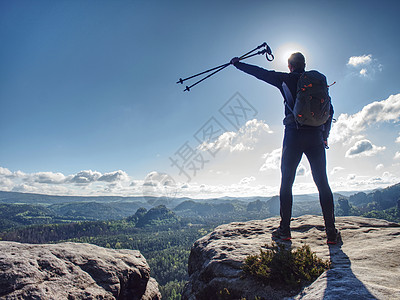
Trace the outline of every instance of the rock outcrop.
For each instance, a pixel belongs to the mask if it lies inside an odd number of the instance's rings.
[[[150,269],[145,259],[138,250],[120,250],[108,249],[89,244],[73,243],[45,244],[23,244],[15,242],[8,242],[2,241],[0,245],[0,299],[7,299],[100,299],[133,299],[150,300],[161,299],[157,283],[150,275]]]
[[[271,233],[279,224],[279,218],[227,224],[217,227],[213,232],[195,242],[191,250],[188,269],[190,277],[189,282],[185,287],[183,299],[188,300],[199,300],[218,299],[217,292],[227,289],[231,295],[222,299],[239,299],[244,298],[248,300],[259,299],[384,299],[400,299],[400,225],[382,220],[357,217],[337,217],[337,226],[341,232],[343,243],[331,246],[327,246],[322,217],[306,215],[292,220],[292,242],[286,242],[288,246],[295,248],[307,244],[318,257],[332,260],[332,269],[325,272],[309,286],[303,289],[300,293],[286,290],[275,290],[268,286],[264,286],[252,278],[242,276],[241,266],[248,255],[259,254],[260,249],[271,243]]]

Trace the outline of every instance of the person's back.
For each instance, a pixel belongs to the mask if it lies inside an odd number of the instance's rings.
[[[297,89],[297,84],[301,74],[305,72],[305,58],[301,53],[297,52],[292,54],[288,61],[289,73],[266,70],[262,68],[240,62],[238,58],[234,58],[230,61],[235,67],[247,73],[276,87],[280,90],[285,102],[285,117],[283,121],[285,129],[282,152],[281,167],[280,210],[281,220],[279,228],[273,232],[273,236],[283,240],[287,240],[291,239],[290,223],[292,212],[292,205],[293,201],[292,188],[296,174],[296,170],[304,153],[309,161],[314,181],[317,186],[324,219],[327,236],[327,242],[331,244],[336,244],[339,234],[335,227],[333,196],[328,181],[326,170],[326,158],[325,147],[327,147],[327,139],[329,135],[333,111],[332,106],[330,119],[324,124],[319,126],[313,126],[301,125],[297,123],[293,114],[293,109],[296,101]]]

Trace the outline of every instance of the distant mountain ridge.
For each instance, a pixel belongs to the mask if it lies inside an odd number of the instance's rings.
[[[191,200],[197,202],[210,202],[214,203],[219,202],[234,201],[251,202],[259,199],[267,201],[273,196],[260,196],[238,197],[203,198],[197,198],[179,197],[173,198],[149,196],[79,196],[57,195],[52,195],[32,193],[28,193],[4,191],[0,191],[0,203],[10,203],[14,204],[18,203],[25,204],[40,204],[47,205],[74,202],[102,202],[106,203],[115,202],[137,202],[154,207],[160,205],[164,205],[170,208],[175,206],[184,201]],[[317,199],[319,194],[303,194],[301,195],[293,195],[297,201],[307,201],[311,198]]]
[[[14,192],[4,191],[0,191],[0,202],[5,203],[13,203],[36,204],[42,204],[46,205],[63,203],[70,202],[107,202],[105,203],[114,202],[140,202],[145,203],[148,201],[145,199],[151,199],[153,198],[158,199],[158,197],[131,196],[124,197],[120,196],[66,196],[52,195],[29,193]]]
[[[163,205],[181,218],[191,219],[187,222],[204,223],[215,223],[237,221],[244,221],[252,219],[262,219],[279,215],[279,196],[267,197],[242,197],[238,198],[228,197],[204,199],[153,197],[138,196],[134,197],[110,196],[60,196],[0,191],[0,230],[28,225],[88,221],[115,220],[127,218],[136,215],[139,209],[149,210]],[[348,196],[342,194],[334,193],[334,199],[336,207],[335,212],[338,216],[343,215],[364,215],[368,217],[378,217],[393,221],[398,219],[395,211],[385,211],[400,206],[400,183],[383,189],[376,190],[369,193],[361,192]],[[321,210],[317,193],[305,195],[295,195],[293,205],[293,218],[306,214],[321,215]],[[378,215],[376,211],[384,211]]]
[[[370,203],[376,203],[379,209],[387,209],[397,205],[397,204],[400,199],[400,183],[393,185],[381,190],[377,190],[367,194],[364,192],[359,192],[352,195],[348,197],[349,202],[354,205],[359,206],[364,206]]]

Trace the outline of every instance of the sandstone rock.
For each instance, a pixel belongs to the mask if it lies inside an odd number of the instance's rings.
[[[343,243],[332,246],[327,246],[322,217],[309,215],[297,218],[292,221],[292,241],[285,243],[293,249],[306,243],[318,257],[331,260],[333,268],[325,272],[313,283],[300,292],[275,290],[268,286],[263,285],[251,278],[242,276],[241,267],[243,262],[248,255],[257,254],[267,243],[271,245],[271,233],[279,224],[279,218],[227,224],[217,227],[213,232],[195,242],[191,250],[188,268],[190,277],[189,282],[185,287],[182,300],[201,300],[218,299],[216,294],[225,288],[231,293],[229,299],[242,299],[253,300],[256,296],[264,299],[400,299],[400,225],[382,220],[357,217],[338,217],[336,223],[341,232]]]
[[[157,284],[154,279],[150,277],[150,269],[145,259],[138,250],[120,250],[108,249],[89,244],[73,243],[45,244],[23,244],[15,242],[8,242],[2,241],[0,245],[0,299],[40,299],[44,300],[51,299],[135,299],[150,300],[161,299]]]

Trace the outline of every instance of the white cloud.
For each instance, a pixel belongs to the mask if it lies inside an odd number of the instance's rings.
[[[348,180],[350,180],[351,181],[356,179],[356,175],[354,174],[348,174],[347,179]]]
[[[98,179],[98,181],[112,182],[119,181],[124,181],[129,180],[129,177],[127,173],[121,170],[120,170],[112,172],[106,173],[105,173],[101,176]]]
[[[400,134],[396,139],[395,141],[396,143],[400,143]]]
[[[1,167],[0,168],[0,176],[11,176],[12,174],[12,173],[9,169]]]
[[[200,151],[207,151],[216,152],[222,150],[233,152],[237,152],[250,151],[254,149],[254,145],[258,143],[259,140],[265,138],[267,134],[273,133],[269,126],[261,120],[254,119],[246,122],[247,123],[236,132],[225,132],[212,141],[208,142],[205,142],[198,147]]]
[[[330,142],[333,143],[345,141],[351,141],[355,137],[359,138],[361,133],[369,126],[379,123],[388,122],[398,122],[400,119],[400,93],[395,95],[391,95],[388,99],[371,103],[363,107],[362,110],[352,115],[342,114],[337,117],[337,122],[333,123],[330,138]]]
[[[296,172],[296,176],[305,176],[307,175],[307,171],[306,167],[302,164],[300,164],[297,169]]]
[[[352,147],[346,152],[345,156],[349,158],[363,156],[373,156],[382,151],[386,149],[385,147],[379,147],[372,144],[370,140],[365,139],[354,143],[356,144]]]
[[[338,166],[336,167],[334,167],[331,172],[332,175],[337,173],[345,169],[345,168]]]
[[[281,148],[278,148],[269,153],[264,154],[263,157],[265,159],[265,163],[261,166],[260,171],[275,170],[279,169],[281,160]]]
[[[81,171],[75,175],[71,176],[73,177],[69,179],[70,182],[80,184],[88,184],[96,181],[103,175],[99,172],[90,170],[83,170],[85,171]]]
[[[382,64],[379,63],[378,60],[372,57],[372,54],[368,54],[370,55],[354,56],[350,57],[347,63],[347,65],[351,67],[353,69],[352,72],[353,74],[354,70],[358,72],[359,76],[367,78],[373,78],[374,75],[378,72],[382,72],[383,68]]]
[[[178,187],[175,181],[169,174],[155,171],[151,171],[146,177],[142,185],[142,194],[145,196],[153,196],[157,197],[161,196],[169,198],[174,198],[177,192]]]
[[[175,188],[176,184],[175,181],[169,174],[155,171],[153,171],[146,175],[143,185],[156,186],[165,187],[170,186],[174,186]],[[129,176],[126,174],[125,172],[126,176]]]
[[[382,164],[378,164],[375,169],[378,170],[380,170],[384,168],[384,165]]]
[[[247,185],[256,180],[257,179],[253,176],[249,176],[251,177],[245,177],[240,180],[239,184],[242,185]]]
[[[22,178],[26,177],[26,174],[20,170],[12,172],[8,169],[3,167],[0,167],[0,177],[15,178]]]
[[[394,159],[400,159],[400,151],[397,151],[394,156]]]
[[[12,189],[13,192],[31,193],[38,193],[39,191],[43,192],[36,187],[31,185],[25,184],[18,184],[20,185],[15,185]]]
[[[346,64],[356,67],[360,65],[363,65],[371,63],[372,59],[372,55],[370,53],[369,55],[355,56],[350,57],[348,63]]]
[[[367,76],[367,69],[363,68],[364,69],[361,69],[359,73],[361,74],[359,75],[366,76]]]
[[[56,184],[61,184],[65,182],[66,178],[62,173],[44,172],[37,172],[39,173],[34,173],[23,180],[27,181],[31,181],[39,183]]]
[[[19,171],[11,171],[5,167],[0,167],[0,190],[36,193],[56,195],[101,195],[105,193],[112,193],[116,195],[123,195],[142,192],[142,186],[143,180],[139,181],[132,181],[126,172],[120,170],[102,174],[96,171],[88,170],[81,171],[75,174],[69,175],[65,175],[59,172],[46,172],[26,173]]]
[[[358,176],[355,174],[350,174],[346,177],[339,180],[330,182],[331,188],[337,191],[352,191],[357,192],[355,191],[369,190],[379,188],[383,188],[400,182],[400,178],[395,176],[395,175],[388,172],[384,172],[381,176]]]
[[[0,177],[0,190],[5,191],[9,191],[13,188],[14,184],[12,180],[8,178]]]

